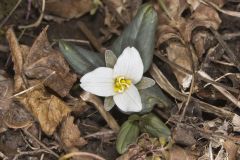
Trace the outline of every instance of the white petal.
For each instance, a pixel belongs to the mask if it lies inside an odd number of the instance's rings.
[[[105,97],[112,96],[115,94],[114,89],[113,69],[105,67],[100,67],[88,73],[83,76],[80,81],[81,83],[80,85],[84,90],[96,95]]]
[[[114,67],[114,77],[121,76],[123,76],[133,81],[133,84],[135,84],[140,81],[143,75],[143,63],[139,53],[134,47],[126,47],[123,52],[119,57]]]
[[[127,90],[120,94],[117,94],[113,96],[114,101],[115,103],[119,108],[121,110],[125,112],[138,112],[142,110],[142,104],[140,95],[137,89],[134,85],[131,85]]]

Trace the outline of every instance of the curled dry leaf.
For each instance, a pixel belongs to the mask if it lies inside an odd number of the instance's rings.
[[[8,75],[6,75],[5,71],[1,70],[0,71],[0,133],[1,133],[7,130],[7,126],[3,122],[5,112],[9,109],[12,102],[12,99],[9,99],[10,96],[12,96],[14,87],[13,84],[14,86],[13,80],[8,77]]]
[[[24,86],[23,68],[23,58],[20,46],[17,39],[15,34],[12,28],[9,28],[6,33],[6,35],[9,45],[12,57],[12,60],[14,64],[14,69],[15,73],[14,78],[14,88],[15,92],[17,92],[21,91],[21,90],[26,88],[25,84]]]
[[[81,17],[83,15],[89,12],[94,8],[93,1],[91,0],[47,0],[46,3],[46,11],[50,13],[61,17],[66,18],[68,19]]]
[[[18,98],[21,103],[34,115],[39,122],[43,131],[48,135],[52,135],[59,123],[62,121],[63,117],[66,117],[70,111],[70,110],[66,104],[56,96],[48,94],[44,89],[43,87],[38,87],[40,88],[36,88],[33,90],[28,92],[22,96]]]
[[[192,146],[192,145],[196,144],[196,139],[195,141],[194,135],[191,130],[186,130],[186,129],[179,126],[178,125],[175,129],[174,127],[174,130],[172,134],[173,134],[173,138],[176,143],[180,145],[188,146]]]
[[[31,125],[33,121],[33,117],[31,116],[29,112],[27,112],[21,105],[17,103],[12,103],[11,107],[8,109],[4,115],[4,116],[3,120],[7,127],[16,129],[20,128],[23,128]]]
[[[189,55],[188,49],[185,47],[180,43],[176,42],[171,42],[173,43],[170,43],[167,49],[167,53],[168,59],[176,64],[177,64],[186,69],[192,71],[192,61],[190,56]],[[190,86],[192,78],[192,75],[188,74],[177,68],[173,68],[173,71],[176,76],[176,77],[178,81],[184,89],[186,89]],[[195,61],[193,62],[197,63],[196,56],[192,55],[195,57],[193,57]]]
[[[2,111],[6,111],[9,107],[12,101],[13,100],[8,98],[11,96],[12,96],[14,87],[13,84],[14,86],[12,79],[8,78],[8,77],[5,72],[6,71],[0,70],[0,110]]]
[[[66,96],[71,88],[73,84],[76,80],[76,75],[72,73],[70,73],[70,69],[68,65],[64,59],[61,55],[57,50],[52,49],[47,37],[46,30],[47,32],[47,26],[40,34],[35,41],[25,59],[24,67],[24,71],[28,78],[36,79],[41,80],[48,78],[47,79],[44,83],[44,85],[50,88],[62,97]]]
[[[83,137],[82,139],[80,131],[78,127],[78,126],[73,123],[74,119],[74,117],[70,116],[65,119],[65,120],[62,124],[62,126],[60,132],[60,136],[62,141],[65,146],[66,147],[70,149],[70,148],[77,147],[81,147],[87,144],[87,142]]]
[[[185,159],[190,160],[195,160],[198,158],[196,157],[189,152],[191,151],[185,150],[182,148],[178,146],[175,146],[173,147],[169,150],[169,156],[168,160],[187,160]]]
[[[164,11],[158,8],[159,14],[159,21],[160,21],[158,29],[158,46],[164,43],[167,43],[166,50],[169,60],[173,61],[177,64],[191,71],[192,62],[196,67],[198,63],[197,57],[200,58],[205,51],[203,46],[208,44],[204,39],[197,41],[196,40],[192,42],[195,47],[197,47],[196,51],[192,50],[190,53],[189,49],[185,46],[191,42],[193,34],[193,30],[197,28],[212,28],[217,29],[221,22],[217,11],[214,9],[206,5],[201,3],[197,0],[166,0],[165,3],[169,13],[170,18],[166,15]],[[190,74],[183,73],[178,70],[173,68],[173,71],[181,87],[186,88],[190,87],[191,78]],[[224,0],[217,0],[213,2],[220,7],[224,4]],[[200,29],[196,34],[203,31]],[[178,47],[175,47],[177,42]],[[181,49],[181,54],[178,49]]]
[[[142,0],[124,0],[126,1],[118,0],[103,0],[105,7],[104,6],[105,16],[104,23],[106,26],[105,32],[110,32],[109,34],[113,33],[116,34],[120,34],[119,27],[120,29],[121,24],[126,24],[130,23],[131,19],[136,15],[137,11],[140,6],[142,2]],[[106,34],[108,33],[104,33]]]

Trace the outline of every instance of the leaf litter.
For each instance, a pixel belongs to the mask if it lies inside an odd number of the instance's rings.
[[[222,36],[232,32],[237,32],[238,21],[233,26],[224,24],[233,21],[230,16],[239,17],[235,2],[216,0],[210,2],[202,0],[178,0],[152,1],[153,11],[145,1],[120,1],[107,0],[97,1],[73,0],[69,1],[59,0],[54,0],[46,2],[44,18],[40,21],[41,27],[47,24],[52,28],[65,24],[76,25],[83,34],[75,37],[89,41],[90,45],[71,39],[75,44],[71,44],[61,41],[59,50],[51,41],[55,38],[72,38],[63,36],[63,32],[71,32],[71,28],[61,28],[62,33],[47,32],[48,27],[35,29],[21,30],[6,26],[7,30],[1,30],[0,43],[9,44],[10,54],[0,52],[6,58],[0,59],[0,88],[1,92],[0,105],[0,152],[1,158],[25,159],[31,157],[35,158],[58,159],[56,157],[78,159],[117,159],[123,160],[138,159],[213,159],[217,160],[226,159],[235,160],[239,155],[239,90],[238,41],[237,34],[233,33],[236,39]],[[103,99],[82,91],[79,87],[78,80],[82,75],[99,66],[104,66],[103,62],[104,58],[103,54],[106,49],[112,50],[110,58],[105,54],[108,59],[107,66],[113,66],[117,57],[127,45],[131,45],[139,49],[143,60],[147,78],[150,74],[155,81],[143,79],[144,84],[139,84],[141,97],[145,109],[138,118],[124,114],[113,108],[114,104],[111,98]],[[119,130],[124,134],[119,124],[124,124],[129,116],[128,122],[134,122],[139,132],[135,132],[134,139],[123,141],[117,137]],[[39,12],[41,6],[34,2],[28,1],[23,3],[13,12],[30,14],[30,21],[38,17],[35,12]],[[116,154],[115,142],[125,143],[122,155]],[[15,23],[13,15],[7,23],[18,25],[26,21]],[[129,131],[128,136],[132,135],[131,125],[122,125]],[[160,123],[154,125],[154,121],[162,120],[167,125]],[[147,112],[153,112],[157,119],[150,121],[154,118]],[[11,63],[6,61],[8,54],[12,60]],[[2,31],[6,35],[6,39],[1,38]],[[143,120],[145,116],[150,117],[148,121]],[[87,32],[83,30],[81,26],[87,27]],[[92,25],[97,24],[97,31]],[[76,58],[71,60],[72,53]],[[7,63],[4,68],[1,63]],[[145,89],[146,85],[151,88]],[[163,132],[167,130],[167,134]]]

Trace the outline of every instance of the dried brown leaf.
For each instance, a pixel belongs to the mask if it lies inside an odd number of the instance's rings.
[[[116,159],[117,160],[130,160],[135,156],[138,154],[140,154],[138,153],[142,150],[141,149],[140,147],[134,147],[136,148],[132,148],[128,149],[128,151]]]
[[[29,53],[26,58],[24,65],[24,71],[28,78],[36,79],[41,80],[48,78],[47,79],[44,83],[44,85],[50,88],[62,97],[66,96],[71,88],[73,84],[76,80],[76,75],[72,73],[70,73],[70,69],[68,65],[60,53],[56,50],[52,49],[47,37],[46,30],[47,32],[47,26],[40,34],[35,41],[30,50]],[[52,73],[53,75],[49,77]]]
[[[189,53],[187,48],[182,45],[181,43],[175,42],[171,42],[173,43],[170,43],[168,48],[167,49],[167,55],[169,60],[174,63],[190,71],[192,71],[192,61],[191,56],[188,55],[192,53]],[[184,90],[190,86],[192,78],[192,75],[186,73],[181,70],[180,70],[176,68],[172,68],[175,75],[178,81],[178,82]],[[197,59],[195,55],[193,55],[195,61],[193,62],[197,63]]]
[[[78,126],[74,124],[74,117],[70,116],[71,117],[67,117],[63,123],[60,131],[60,136],[62,141],[65,146],[66,147],[70,149],[70,148],[77,147],[81,147],[87,144],[87,142],[83,137],[82,139],[80,131],[78,127]]]
[[[19,128],[23,128],[31,125],[33,121],[33,117],[31,116],[29,112],[28,112],[23,108],[24,107],[19,105],[21,104],[16,103],[12,103],[11,107],[8,109],[4,115],[4,119],[3,120],[6,125],[10,128],[18,129]]]
[[[47,11],[52,14],[68,19],[81,17],[83,15],[89,12],[94,8],[93,1],[89,0],[48,0],[50,1],[46,1],[46,11]]]
[[[228,160],[236,160],[237,158],[237,154],[239,147],[233,142],[229,140],[228,140],[226,141],[225,141],[223,146],[224,146],[225,149],[228,154]]]
[[[192,9],[194,10],[200,5],[200,1],[198,0],[187,0],[187,3],[191,5]]]
[[[105,33],[108,34],[114,33],[115,34],[120,34],[119,28],[121,25],[122,24],[126,25],[126,24],[130,23],[131,19],[136,15],[137,11],[140,6],[142,2],[142,0],[124,0],[126,1],[118,0],[103,0],[103,3],[106,5],[104,9],[105,9],[105,15],[104,24],[105,24],[107,28],[106,28],[105,32],[109,32],[111,33]]]
[[[66,117],[70,111],[70,110],[66,104],[56,96],[48,94],[44,89],[43,87],[36,88],[33,90],[28,92],[21,97],[19,97],[20,102],[34,115],[39,122],[43,131],[48,135],[52,135],[59,123],[62,121],[63,117]]]
[[[6,33],[6,35],[9,45],[12,57],[12,60],[14,64],[14,69],[15,73],[14,78],[14,88],[15,92],[17,92],[21,91],[21,90],[26,88],[25,83],[24,85],[23,68],[23,57],[21,51],[21,49],[15,34],[12,28],[9,28]]]
[[[173,138],[176,143],[180,145],[188,146],[192,146],[192,145],[196,144],[196,139],[195,141],[194,135],[191,130],[187,130],[184,128],[177,126],[174,130],[172,134],[173,134]]]
[[[188,150],[184,150],[183,148],[176,146],[172,147],[169,151],[169,160],[195,160],[198,158],[196,157],[189,152]]]
[[[6,71],[0,70],[0,110],[2,111],[6,111],[9,107],[12,101],[13,100],[8,98],[11,96],[12,96],[14,87],[13,80],[8,77],[8,74],[7,76],[5,72]]]

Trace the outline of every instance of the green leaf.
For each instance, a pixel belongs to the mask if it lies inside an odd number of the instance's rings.
[[[171,133],[169,129],[155,114],[151,113],[149,114],[143,115],[141,118],[140,124],[142,132],[146,132],[155,137],[160,138],[164,138],[164,139],[168,140],[171,135]]]
[[[153,85],[155,86],[146,89],[140,90],[139,91],[141,97],[143,108],[141,112],[141,114],[146,113],[151,111],[156,104],[157,106],[161,108],[170,110],[173,105],[173,104],[169,99],[169,98],[165,96],[161,89],[158,85]]]
[[[111,48],[112,52],[113,51],[118,57],[126,47],[130,46],[134,46],[139,52],[143,61],[144,67],[144,72],[146,72],[149,68],[152,62],[152,59],[154,54],[155,38],[157,23],[158,19],[156,11],[153,8],[151,4],[144,4],[139,10],[137,14],[132,21],[124,30],[121,36],[116,39]]]
[[[74,45],[61,41],[59,42],[59,46],[61,53],[62,53],[69,64],[74,70],[76,72],[81,75],[91,71],[97,67],[104,66],[105,66],[104,58],[105,57],[100,54],[89,50],[84,49],[81,47]]]
[[[116,144],[116,148],[119,154],[123,154],[128,149],[129,145],[135,143],[139,135],[140,131],[138,124],[138,121],[130,119],[123,123],[123,124],[118,134]]]

